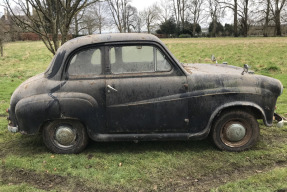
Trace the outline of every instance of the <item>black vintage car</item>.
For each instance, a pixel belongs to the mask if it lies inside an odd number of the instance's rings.
[[[106,34],[86,36],[74,39],[67,42],[58,50],[46,72],[35,76],[27,80],[16,89],[11,98],[8,118],[9,122],[8,129],[12,132],[20,132],[24,134],[33,134],[42,133],[44,143],[54,153],[80,153],[86,146],[89,138],[96,141],[181,140],[206,138],[210,134],[218,148],[229,151],[241,151],[252,147],[257,141],[259,134],[259,128],[257,119],[263,119],[266,126],[271,126],[277,97],[283,92],[282,84],[278,80],[264,76],[252,74],[243,68],[222,64],[180,64],[166,48],[164,44],[155,36],[146,34]]]

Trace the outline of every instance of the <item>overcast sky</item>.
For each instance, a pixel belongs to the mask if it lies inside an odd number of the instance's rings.
[[[141,11],[145,8],[149,6],[150,6],[155,3],[155,2],[160,3],[160,0],[131,0],[131,5],[137,8],[139,12],[140,11]],[[231,20],[232,16],[229,12],[228,16],[227,16],[223,19],[221,21],[223,24],[224,26],[224,23],[231,23]],[[0,15],[1,17],[4,13],[4,9],[1,5],[0,7]],[[203,22],[205,23],[201,23],[202,27],[206,27],[208,22]],[[3,0],[0,0],[0,6],[3,2]]]
[[[131,3],[134,6],[139,10],[137,11],[141,11],[145,8],[151,5],[155,2],[159,2],[159,0],[132,0]],[[0,10],[0,15],[3,15],[4,13],[4,9],[1,5]],[[3,0],[0,0],[0,4],[2,4]]]
[[[131,5],[132,5],[138,9],[138,11],[141,11],[145,8],[151,5],[156,2],[161,2],[158,0],[132,0]]]

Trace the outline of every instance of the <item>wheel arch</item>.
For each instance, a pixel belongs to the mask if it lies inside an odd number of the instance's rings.
[[[37,95],[22,99],[17,103],[15,112],[17,117],[18,125],[22,133],[29,134],[35,134],[42,130],[45,125],[53,120],[62,119],[66,119],[77,120],[81,122],[86,128],[88,133],[92,130],[88,131],[93,125],[97,124],[96,117],[96,112],[98,108],[98,103],[94,98],[89,95],[81,93],[63,93],[45,94]]]
[[[49,119],[46,120],[40,125],[39,132],[42,132],[44,128],[45,127],[47,126],[54,121],[66,120],[69,121],[77,121],[81,123],[84,127],[87,132],[87,126],[81,119],[69,117],[62,118],[60,117],[61,118]]]
[[[233,103],[228,103],[221,106],[216,109],[212,114],[210,118],[207,126],[208,132],[209,133],[211,129],[213,124],[220,114],[225,112],[228,111],[236,110],[240,110],[251,113],[257,119],[263,119],[264,122],[266,126],[270,126],[273,124],[268,123],[264,110],[258,105],[254,103],[248,102],[231,102]]]

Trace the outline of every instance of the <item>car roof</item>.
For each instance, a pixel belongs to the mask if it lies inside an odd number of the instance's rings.
[[[72,52],[78,48],[88,45],[97,44],[116,42],[155,42],[159,44],[163,47],[165,47],[165,45],[155,36],[150,34],[140,33],[113,33],[111,34],[99,34],[84,36],[72,39],[63,44],[57,51],[54,58],[51,63],[49,68],[46,72],[45,75],[46,74],[48,78],[61,78],[61,72],[63,67],[62,62],[66,60],[66,59],[71,53]],[[169,51],[165,48],[169,53],[171,55],[172,55]]]
[[[114,42],[119,42],[138,41],[153,41],[162,44],[162,42],[155,36],[150,34],[140,33],[113,33],[111,34],[99,34],[84,36],[72,39],[63,44],[57,51],[58,53],[64,51],[67,53],[79,47],[91,44],[96,44]]]

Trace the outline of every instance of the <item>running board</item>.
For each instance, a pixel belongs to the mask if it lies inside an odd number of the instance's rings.
[[[205,132],[203,133],[198,133],[194,134],[188,133],[160,133],[140,134],[100,134],[92,135],[92,139],[96,141],[139,141],[137,140],[144,141],[164,140],[178,140],[201,139],[205,138],[208,134],[210,132]]]

